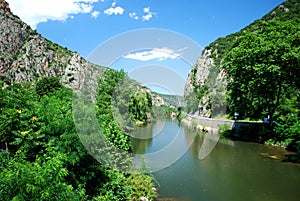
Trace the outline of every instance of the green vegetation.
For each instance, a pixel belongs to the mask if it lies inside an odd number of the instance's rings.
[[[299,112],[300,98],[299,100],[300,84],[300,79],[298,75],[300,68],[300,35],[299,18],[293,19],[282,22],[277,20],[261,21],[257,23],[258,29],[254,32],[244,32],[243,36],[239,37],[234,46],[226,55],[223,62],[228,76],[227,97],[227,101],[229,110],[232,115],[235,111],[239,112],[241,118],[260,119],[268,116],[269,125],[264,130],[268,143],[280,145],[286,147],[290,150],[296,151],[300,151],[300,126],[299,122],[300,118]]]
[[[44,95],[46,95],[63,87],[58,78],[54,77],[48,78],[49,77],[44,77],[46,78],[43,78],[37,83],[36,88],[36,92],[41,98]]]
[[[219,130],[218,130],[221,135],[225,137],[226,137],[230,136],[232,131],[230,126],[227,124],[225,123],[219,126]]]
[[[228,106],[231,111],[238,111],[242,117],[261,118],[261,114],[268,114],[272,118],[276,109],[282,102],[290,90],[298,87],[300,79],[297,73],[299,70],[299,55],[300,35],[299,20],[283,22],[276,21],[261,22],[261,30],[254,33],[247,32],[239,38],[234,47],[226,56],[224,60],[224,65],[228,75]]]
[[[297,151],[300,153],[300,128],[299,124],[300,120],[299,108],[300,102],[299,96],[300,92],[300,79],[299,75],[300,65],[300,21],[299,16],[300,2],[296,0],[288,0],[261,19],[255,21],[245,28],[240,31],[218,39],[204,49],[211,52],[210,56],[214,61],[209,76],[202,87],[195,80],[197,68],[193,68],[191,74],[191,83],[194,87],[194,93],[187,97],[187,112],[195,112],[202,98],[205,97],[207,101],[206,108],[221,106],[226,101],[229,118],[234,118],[234,113],[239,111],[239,119],[247,119],[251,121],[261,120],[268,117],[268,122],[261,129],[257,141],[283,146],[290,150]],[[227,75],[227,84],[226,89],[216,85],[215,73],[223,70]],[[219,93],[211,93],[211,88],[216,91],[226,91],[226,97],[218,96]],[[251,129],[247,128],[249,130],[244,132],[246,139]]]
[[[149,93],[140,91],[136,91],[131,97],[129,104],[129,111],[131,115],[131,119],[138,121],[146,122],[147,120],[151,118],[151,113],[150,113],[152,105],[152,99]]]
[[[51,82],[56,87],[56,79],[44,79],[35,86],[31,83],[13,83],[7,86],[1,80],[0,87],[0,150],[0,194],[1,200],[99,200],[139,200],[139,196],[145,196],[151,199],[156,196],[153,190],[153,176],[140,172],[132,173],[119,171],[102,165],[86,151],[76,131],[73,118],[72,99],[73,94],[72,90],[60,86],[50,90]],[[128,137],[117,126],[111,117],[106,123],[105,134],[114,145],[124,150],[130,150],[131,146]],[[97,102],[99,118],[108,118],[110,114],[106,107],[110,108],[109,104]],[[40,93],[43,82],[50,84],[46,88],[46,93]],[[109,99],[107,94],[103,98]]]
[[[197,70],[197,65],[193,67],[190,76],[192,86],[193,84],[194,90],[193,95],[188,95],[191,97],[185,97],[187,101],[187,112],[197,112],[197,106],[203,96],[206,96],[209,101],[207,104],[209,108],[213,106],[214,108],[224,104],[226,102],[226,98],[220,92],[216,97],[215,93],[211,93],[210,89],[216,89],[220,88],[219,91],[224,91],[226,90],[216,83],[215,76],[220,70],[224,68],[224,58],[228,52],[230,52],[237,44],[241,37],[248,33],[252,33],[263,32],[264,28],[264,23],[268,23],[268,21],[273,20],[277,21],[279,23],[299,19],[300,2],[297,0],[286,0],[283,4],[279,6],[274,9],[260,20],[256,20],[248,26],[241,30],[237,32],[224,37],[219,38],[207,46],[204,51],[209,50],[211,53],[210,58],[213,58],[213,65],[209,66],[211,68],[208,78],[205,82],[203,86],[199,86],[201,85],[195,81],[195,77]],[[218,109],[214,110],[218,112]],[[217,84],[216,86],[213,85]]]

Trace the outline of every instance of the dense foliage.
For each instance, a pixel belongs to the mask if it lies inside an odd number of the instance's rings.
[[[40,97],[44,95],[48,94],[58,89],[62,88],[62,84],[60,82],[58,78],[54,77],[49,78],[45,77],[46,78],[43,78],[37,83],[36,88],[36,92]]]
[[[211,68],[210,69],[210,73],[208,77],[204,84],[195,82],[198,65],[193,67],[190,76],[191,83],[194,89],[193,94],[185,98],[188,102],[187,107],[188,105],[187,112],[197,112],[197,106],[203,96],[208,100],[207,104],[209,108],[214,107],[218,107],[222,105],[227,101],[223,93],[211,93],[210,89],[216,89],[216,91],[227,91],[216,79],[216,73],[219,73],[222,69],[224,65],[223,60],[226,54],[232,50],[236,45],[240,39],[240,37],[244,37],[245,34],[250,33],[262,32],[264,28],[263,27],[263,23],[268,23],[268,21],[273,20],[277,21],[279,23],[288,21],[296,19],[299,19],[300,3],[298,0],[287,0],[267,14],[261,19],[255,21],[243,29],[235,33],[219,38],[210,44],[205,48],[203,52],[207,51],[210,52],[209,57],[213,59],[213,63],[207,67]],[[214,104],[216,106],[211,106]]]
[[[263,113],[268,114],[272,117],[276,109],[281,103],[284,98],[290,93],[290,89],[299,88],[300,79],[297,74],[300,68],[300,33],[299,20],[283,22],[276,21],[261,22],[261,28],[254,33],[249,31],[239,38],[234,47],[227,55],[224,60],[224,65],[228,75],[228,88],[229,100],[228,105],[231,111],[239,111],[241,115],[253,118],[260,118]]]
[[[196,78],[198,68],[197,64],[192,70],[190,74],[191,83],[195,91],[186,97],[187,103],[186,112],[193,112],[197,111],[197,107],[205,97],[208,103],[204,105],[205,109],[212,109],[214,100],[217,107],[227,104],[227,113],[230,118],[234,118],[234,113],[239,112],[239,118],[251,120],[261,120],[266,117],[269,124],[262,127],[258,141],[273,144],[281,145],[291,150],[298,151],[300,157],[300,141],[299,110],[300,78],[299,74],[300,66],[300,20],[299,16],[300,4],[299,0],[287,0],[262,18],[255,21],[240,31],[218,39],[205,48],[204,52],[209,53],[209,58],[213,58],[213,62],[209,67],[210,73],[204,83],[197,83]],[[222,82],[216,79],[216,73],[222,72],[227,79],[227,87],[222,86]],[[221,93],[211,93],[212,88],[216,91],[226,91],[226,97]]]
[[[141,173],[124,173],[117,170],[106,167],[102,165],[90,155],[82,144],[77,134],[74,123],[72,111],[72,90],[62,87],[41,96],[36,91],[38,85],[34,86],[30,83],[14,83],[10,85],[5,85],[1,80],[0,89],[0,164],[0,194],[1,200],[126,200],[130,199],[134,200],[138,200],[140,196],[154,197],[152,177]],[[124,140],[123,142],[119,142],[120,148],[129,149],[128,140]],[[113,133],[115,128],[107,127],[107,133]],[[112,136],[109,140],[116,142]]]
[[[149,93],[140,91],[136,91],[131,97],[129,104],[129,111],[131,115],[131,119],[141,121],[147,122],[146,121],[151,118],[151,115],[152,99]]]
[[[227,92],[228,107],[232,114],[237,110],[242,118],[261,119],[268,116],[271,127],[271,132],[274,125],[274,134],[269,141],[276,144],[284,145],[293,150],[300,150],[299,104],[300,80],[299,74],[300,66],[300,29],[299,25],[300,21],[297,17],[296,19],[284,21],[271,20],[267,22],[261,21],[259,28],[253,32],[245,32],[237,41],[231,51],[229,51],[224,59],[224,67],[228,75],[228,83]]]

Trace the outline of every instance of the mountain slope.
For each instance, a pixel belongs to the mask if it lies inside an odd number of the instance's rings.
[[[0,0],[0,72],[0,76],[8,82],[22,82],[38,80],[44,77],[59,77],[62,83],[67,87],[74,89],[81,89],[84,85],[88,87],[88,91],[92,90],[95,94],[95,86],[97,86],[97,79],[107,68],[93,64],[87,61],[78,54],[60,46],[44,38],[39,34],[33,30],[17,16],[11,12],[8,3],[4,0]],[[154,100],[162,98],[148,90],[148,91],[153,97],[153,105],[159,105],[159,103]]]
[[[44,77],[59,77],[65,86],[73,88],[78,88],[83,85],[84,77],[80,75],[90,75],[95,81],[100,69],[100,71],[104,70],[105,68],[89,63],[78,54],[60,46],[44,38],[22,21],[10,11],[8,3],[4,0],[0,0],[0,62],[0,76],[3,77],[12,82],[32,81]]]
[[[222,67],[222,61],[226,53],[230,51],[237,40],[240,37],[247,31],[255,32],[263,27],[262,22],[275,19],[279,21],[284,21],[292,19],[299,18],[300,14],[300,4],[299,0],[288,0],[274,9],[263,17],[263,18],[255,21],[240,31],[229,35],[223,38],[220,38],[210,44],[204,49],[195,66],[191,70],[189,74],[185,89],[185,96],[189,103],[194,105],[190,107],[190,112],[194,112],[198,109],[198,105],[204,104],[203,109],[203,115],[208,116],[212,115],[211,106],[212,102],[219,107],[226,104],[225,96],[227,83],[226,82],[226,74]]]

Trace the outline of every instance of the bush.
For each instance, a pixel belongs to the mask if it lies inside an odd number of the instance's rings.
[[[58,78],[54,77],[49,77],[51,78],[44,77],[37,83],[36,88],[36,93],[41,97],[57,90],[63,87]]]
[[[221,124],[219,127],[219,130],[218,130],[221,135],[225,137],[227,137],[231,136],[232,132],[232,130],[229,125],[224,123],[225,124]]]

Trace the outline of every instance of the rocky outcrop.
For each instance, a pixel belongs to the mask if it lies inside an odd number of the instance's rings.
[[[0,56],[0,75],[6,75],[6,73],[10,68],[13,62],[16,58],[16,54],[22,46],[29,35],[30,27],[25,24],[17,17],[13,15],[10,11],[8,4],[4,0],[0,0]]]
[[[191,93],[198,87],[203,87],[209,75],[210,71],[210,69],[215,67],[215,65],[214,60],[210,57],[211,55],[211,50],[209,49],[204,49],[196,64],[190,71],[189,73],[187,82],[185,87],[184,96],[186,96]]]
[[[225,104],[226,82],[226,74],[223,70],[219,70],[218,62],[216,65],[215,59],[212,56],[212,51],[209,47],[203,50],[203,51],[195,66],[190,71],[186,85],[184,94],[186,98],[196,98],[197,102],[192,104],[197,104],[192,108],[198,108],[190,113],[196,113],[201,116],[208,117],[212,117],[212,115],[219,115],[215,113],[225,113],[224,109],[226,108]]]
[[[18,17],[11,13],[7,2],[0,0],[0,70],[0,76],[14,82],[32,81],[37,80],[43,77],[59,77],[65,86],[78,89],[82,86],[84,81],[92,82],[93,86],[95,86],[96,78],[104,68],[90,63],[84,59],[78,54],[60,46],[44,38],[39,34],[34,31]]]
[[[36,81],[44,77],[59,77],[64,85],[84,94],[90,94],[94,100],[95,88],[97,85],[97,79],[107,68],[93,64],[87,61],[78,54],[60,46],[44,38],[25,23],[21,21],[19,17],[11,13],[8,3],[4,0],[0,0],[0,77],[4,77],[11,82],[17,82]],[[141,85],[137,84],[139,90],[146,90],[153,98],[153,105],[165,105],[170,106],[161,97],[155,94],[149,89],[141,87]]]
[[[10,7],[9,9],[9,4],[4,0],[0,0],[0,8],[3,9],[6,14],[11,14]]]
[[[247,31],[256,32],[256,30],[261,28],[259,21],[266,21],[275,19],[281,21],[283,21],[299,17],[300,2],[297,0],[288,0],[278,6],[260,20],[255,21],[245,28],[240,31],[222,38],[220,38],[208,45],[203,51],[195,66],[191,70],[188,76],[184,94],[186,100],[190,103],[197,104],[197,106],[189,107],[194,109],[193,113],[201,111],[203,116],[209,116],[214,113],[213,108],[215,106],[215,113],[219,112],[224,113],[226,101],[225,97],[227,84],[226,82],[227,76],[222,65],[223,58],[225,57],[226,53],[230,51],[239,37],[243,35]]]

